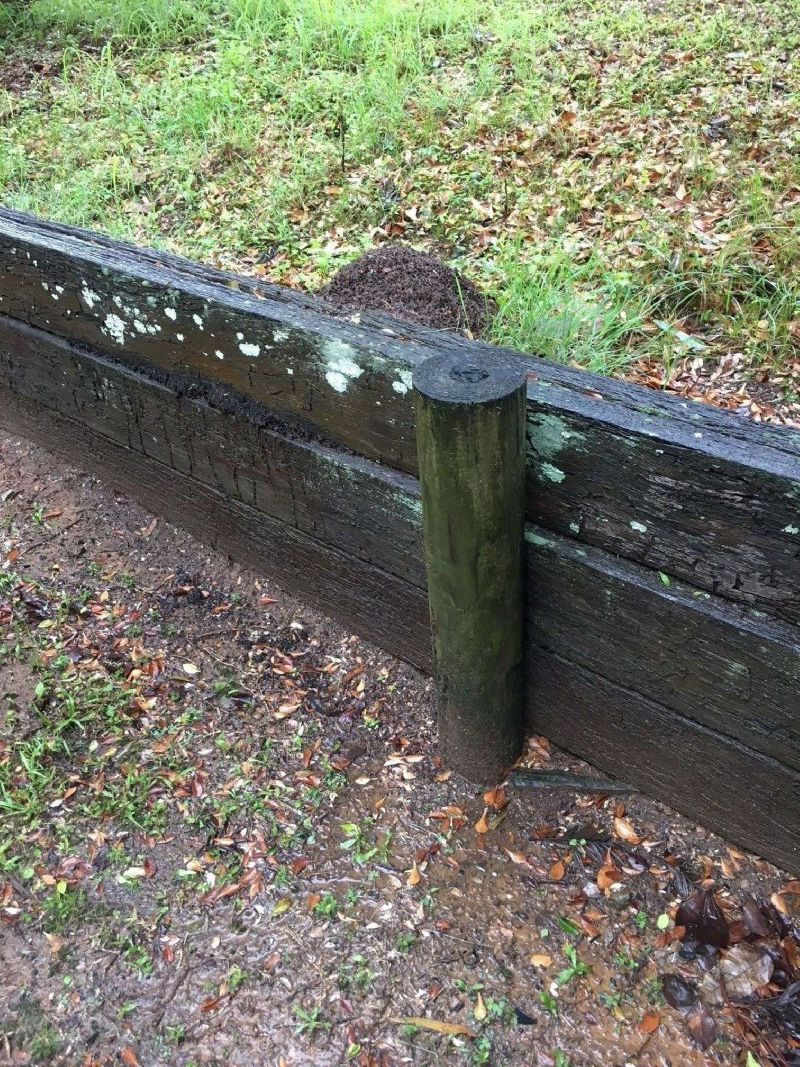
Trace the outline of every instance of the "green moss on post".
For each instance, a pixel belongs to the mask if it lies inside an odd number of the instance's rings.
[[[523,708],[523,587],[525,376],[521,361],[503,356],[471,358],[462,354],[433,357],[415,370],[413,378],[434,667],[439,703],[439,741],[446,762],[472,781],[494,782],[518,756],[521,748]]]

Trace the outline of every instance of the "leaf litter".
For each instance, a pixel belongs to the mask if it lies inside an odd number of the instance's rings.
[[[20,1064],[45,1051],[52,1064],[232,1062],[399,1064],[405,1062],[650,1065],[741,1064],[748,1054],[761,1066],[791,1064],[800,1029],[798,882],[642,796],[543,790],[473,789],[449,773],[433,747],[432,692],[427,679],[324,621],[274,586],[220,558],[42,452],[0,435],[5,500],[0,585],[0,802],[4,809],[0,841],[0,1038]],[[523,768],[592,774],[536,736],[529,741]],[[30,504],[45,500],[53,539],[39,545]]]

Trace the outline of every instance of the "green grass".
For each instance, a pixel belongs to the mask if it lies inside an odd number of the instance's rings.
[[[645,355],[668,368],[688,353],[712,360],[739,351],[756,372],[787,371],[797,359],[800,334],[800,63],[799,0],[708,4],[702,0],[606,4],[582,0],[134,0],[38,0],[1,4],[0,113],[0,198],[11,206],[297,285],[318,286],[339,266],[379,240],[402,239],[445,256],[491,287],[501,306],[492,339],[611,374]],[[22,76],[34,57],[47,67]],[[687,348],[680,335],[700,340]]]

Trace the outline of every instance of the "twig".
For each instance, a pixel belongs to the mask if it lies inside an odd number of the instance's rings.
[[[59,529],[50,533],[48,536],[27,546],[24,551],[27,552],[38,548],[61,536],[69,530],[80,523],[84,517],[82,512],[78,517]]]
[[[517,788],[527,789],[552,789],[584,793],[630,793],[638,791],[633,787],[621,782],[602,779],[566,772],[539,770],[522,768],[512,771],[510,778],[511,785]]]
[[[159,1028],[162,1022],[167,1009],[174,998],[178,990],[188,976],[190,969],[188,961],[180,969],[168,987],[158,1011],[154,1014],[151,1025],[154,1031]]]

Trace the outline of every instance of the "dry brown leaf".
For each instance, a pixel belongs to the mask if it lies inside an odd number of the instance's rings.
[[[634,845],[640,844],[642,839],[636,832],[630,820],[624,817],[617,817],[613,819],[614,832],[619,838],[627,843]]]
[[[610,860],[610,854],[608,855],[606,864],[600,868],[596,879],[598,887],[605,893],[610,887],[610,886],[623,880],[623,874]]]
[[[480,1022],[486,1019],[488,1012],[481,993],[478,991],[476,1004],[473,1015],[476,1021]]]
[[[484,808],[483,814],[475,824],[474,829],[479,834],[484,834],[488,833],[490,827],[487,818],[488,808]]]
[[[397,1025],[412,1026],[454,1036],[465,1036],[473,1039],[477,1036],[475,1032],[462,1024],[452,1023],[421,1017],[391,1017],[390,1022]]]
[[[553,961],[551,956],[545,953],[533,953],[530,958],[530,962],[533,966],[541,968],[547,968],[551,966]]]
[[[651,1034],[657,1029],[660,1023],[660,1013],[654,1012],[644,1016],[639,1025],[639,1029],[644,1033]]]
[[[486,805],[499,811],[506,807],[508,803],[508,794],[504,786],[498,786],[484,793],[484,801]]]
[[[527,857],[522,853],[514,850],[506,849],[505,851],[513,863],[520,865],[528,865]]]
[[[123,1063],[128,1067],[141,1067],[141,1066],[135,1051],[131,1046],[124,1046],[120,1053],[120,1057]]]
[[[407,877],[406,882],[407,885],[412,887],[418,885],[422,879],[422,876],[415,861]]]
[[[550,867],[549,876],[550,880],[555,881],[559,881],[563,879],[565,874],[565,865],[562,860],[558,860]]]

